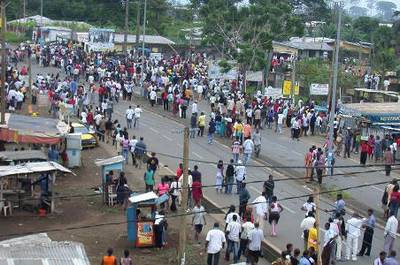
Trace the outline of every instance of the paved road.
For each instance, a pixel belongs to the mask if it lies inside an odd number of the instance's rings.
[[[141,119],[141,128],[129,131],[131,135],[144,136],[149,149],[158,153],[172,154],[180,157],[182,153],[183,134],[176,132],[183,129],[182,125],[151,112],[145,111]],[[301,230],[299,226],[304,214],[300,208],[307,198],[281,200],[285,210],[282,214],[278,229],[278,237],[266,237],[276,247],[283,249],[288,242],[294,243],[296,247],[302,248]],[[288,165],[302,165],[304,149],[312,143],[295,142],[291,143],[287,136],[276,136],[272,131],[263,131],[263,155],[272,157],[281,164]],[[209,146],[205,137],[191,140],[190,145],[190,158],[196,160],[217,161],[221,159],[228,162],[231,157],[229,148],[217,142]],[[302,185],[295,181],[277,181],[275,192],[280,199],[312,193],[310,187]],[[207,198],[219,207],[225,207],[234,204],[238,205],[238,195],[217,194],[213,188],[208,188],[203,190]],[[383,232],[381,228],[376,228],[374,243],[375,248],[372,253],[372,257],[361,257],[358,262],[352,262],[352,264],[372,264],[373,257],[377,256],[383,245]],[[352,196],[360,195],[363,200],[371,201],[370,207],[378,208],[381,191],[369,188],[358,191],[352,190]],[[203,175],[203,185],[215,185],[216,166],[205,163],[197,163]],[[247,181],[265,180],[270,172],[269,168],[257,167],[248,167]],[[359,178],[354,177],[334,177],[328,182],[340,187],[359,183]],[[121,102],[115,106],[115,115],[119,120],[124,121],[124,113],[129,103]],[[180,160],[168,156],[159,156],[162,162],[174,170]],[[251,194],[252,200],[261,193],[262,188],[261,184],[249,184],[248,188]],[[371,174],[362,176],[362,182],[375,182],[378,177]],[[321,203],[321,208],[330,209],[332,202],[324,198]],[[39,71],[43,73],[56,71],[50,68],[44,70],[33,68],[34,75]],[[329,215],[321,211],[321,223],[326,222]],[[265,231],[268,236],[271,228],[266,226]],[[303,172],[299,169],[295,175],[301,176]],[[277,179],[284,177],[280,174],[275,174]],[[193,168],[195,163],[191,162],[189,167]],[[253,161],[252,165],[262,165]],[[382,189],[379,185],[376,189]],[[338,165],[342,164],[339,160]]]

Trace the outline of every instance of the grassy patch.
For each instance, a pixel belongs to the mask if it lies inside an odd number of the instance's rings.
[[[351,193],[347,191],[341,191],[340,188],[335,185],[330,185],[332,186],[324,187],[323,186],[322,191],[326,191],[328,192],[327,194],[335,200],[338,194],[342,194],[344,200],[347,200],[352,198]]]
[[[6,32],[5,35],[6,41],[7,43],[18,44],[25,41],[29,40],[29,39],[26,35],[22,34],[18,34],[14,32]]]

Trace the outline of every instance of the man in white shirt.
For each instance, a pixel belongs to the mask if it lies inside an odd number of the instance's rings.
[[[245,166],[250,160],[252,153],[253,153],[254,145],[253,141],[249,138],[250,139],[246,139],[243,144],[243,160]]]
[[[150,92],[149,96],[150,100],[151,106],[154,107],[155,102],[156,104],[157,94],[156,92],[153,88]]]
[[[307,217],[304,218],[301,223],[300,226],[303,232],[304,248],[305,249],[307,249],[308,243],[308,238],[309,230],[314,227],[314,222],[315,224],[316,220],[314,217],[312,212],[309,212],[307,216]]]
[[[238,261],[239,245],[239,235],[241,231],[241,226],[238,220],[238,216],[237,215],[233,215],[232,217],[232,221],[228,224],[226,231],[227,234],[228,244],[227,250],[225,256],[225,260],[229,261],[230,257],[230,253],[233,252],[234,262],[235,263],[239,262]]]
[[[206,225],[205,213],[205,209],[204,208],[200,203],[200,201],[198,201],[192,210],[193,215],[192,220],[192,225],[194,226],[195,232],[195,240],[198,241],[199,239],[199,235],[202,231],[203,226]]]
[[[261,192],[263,193],[255,199],[252,204],[253,204],[253,215],[255,218],[255,222],[258,222],[262,230],[263,228],[264,230],[265,218],[266,217],[268,210],[268,206],[265,192]]]
[[[225,235],[219,228],[219,224],[217,221],[215,224],[214,222],[214,227],[207,234],[206,239],[205,250],[206,250],[208,254],[207,261],[207,265],[217,265],[219,264],[220,252],[225,246],[226,238],[225,240]]]
[[[346,253],[346,259],[349,260],[351,256],[353,261],[354,261],[358,260],[356,256],[358,252],[358,241],[361,234],[361,229],[363,222],[360,218],[359,218],[357,213],[353,213],[352,218],[348,220],[347,220],[346,224],[347,238],[346,242],[347,246]]]
[[[384,237],[385,239],[384,244],[384,248],[383,250],[387,253],[388,253],[393,250],[395,240],[397,232],[398,226],[398,221],[395,216],[393,212],[391,212],[386,224],[384,232]]]
[[[239,194],[241,190],[241,184],[244,180],[246,175],[246,169],[244,165],[243,165],[241,160],[238,160],[238,164],[235,168],[235,172],[237,188],[237,194]]]
[[[278,115],[277,124],[277,133],[281,134],[282,132],[283,125],[284,115],[281,111]]]
[[[375,259],[373,265],[383,265],[386,258],[386,253],[387,252],[381,251],[378,258]]]
[[[255,229],[254,229],[250,232],[248,249],[249,249],[248,257],[250,261],[250,265],[251,263],[253,265],[258,263],[258,260],[261,255],[261,244],[264,239],[264,237],[263,230],[259,228],[259,224],[257,222],[253,225],[255,225]]]
[[[130,105],[126,111],[126,114],[127,128],[130,129],[132,128],[132,121],[135,114],[135,112]]]
[[[137,166],[137,164],[135,156],[135,148],[136,144],[138,141],[136,138],[136,136],[132,136],[132,138],[129,142],[129,146],[132,158],[132,160],[133,166]]]
[[[196,114],[197,116],[198,112],[198,106],[197,101],[194,101],[192,104],[192,114]]]
[[[245,251],[247,248],[247,246],[249,241],[249,237],[251,232],[255,227],[253,223],[252,223],[248,218],[244,224],[242,224],[242,228],[240,236],[240,244],[238,258],[239,260],[241,255],[245,255]]]
[[[139,106],[138,104],[134,111],[134,122],[133,127],[136,128],[136,127],[139,128],[139,120],[141,116],[141,113],[144,111],[140,108],[140,104]]]

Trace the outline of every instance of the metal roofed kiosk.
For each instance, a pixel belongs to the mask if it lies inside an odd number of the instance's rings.
[[[99,159],[95,161],[95,164],[101,168],[102,187],[103,197],[103,203],[106,203],[107,200],[106,195],[107,197],[106,190],[106,177],[109,172],[114,170],[121,171],[123,170],[125,161],[124,157],[119,155],[120,156],[117,156],[105,159]]]

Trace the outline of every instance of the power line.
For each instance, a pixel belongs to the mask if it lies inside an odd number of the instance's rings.
[[[52,199],[61,199],[78,198],[95,197],[103,195],[99,192],[100,193],[84,194],[74,194],[55,196],[46,196],[47,198]],[[369,173],[380,172],[383,170],[371,170],[369,171],[360,171],[345,173],[337,173],[332,175],[328,174],[321,175],[323,179],[324,178],[335,176],[357,175],[358,174]],[[303,176],[301,177],[290,177],[278,179],[275,179],[274,182],[282,182],[284,181],[308,179],[308,178]],[[36,201],[41,198],[24,198],[17,200],[11,200],[11,202],[16,203],[24,201]],[[252,181],[243,181],[247,184],[251,184],[264,183],[266,180],[256,180]],[[210,184],[212,185],[202,185],[198,187],[203,188],[214,188],[221,185]],[[133,190],[129,192],[132,194],[137,193],[143,193],[147,190]],[[191,187],[181,187],[180,190],[187,189],[191,189]],[[227,184],[228,185],[237,186],[237,183]],[[392,171],[400,170],[400,168],[397,168]],[[382,183],[387,185],[387,181]],[[327,192],[331,193],[332,191]],[[47,178],[42,178],[45,179]]]
[[[47,229],[43,230],[36,230],[32,232],[20,233],[12,233],[0,235],[0,237],[5,237],[20,236],[29,235],[35,233],[58,232],[75,230],[93,228],[112,225],[119,225],[134,222],[133,220],[126,220],[128,221],[115,222],[111,222],[89,225],[79,226],[63,228]],[[333,192],[331,191],[324,191],[317,193],[310,193],[302,195],[285,197],[280,199],[279,202],[297,199],[305,198],[311,196],[324,194]],[[377,185],[385,184],[388,182],[376,182],[369,184],[365,184],[338,189],[335,190],[336,192],[362,188]],[[209,208],[203,213],[219,212],[224,209],[228,209],[232,206],[213,207]],[[191,212],[176,214],[171,215],[167,215],[163,218],[168,219],[179,217],[184,215],[189,216],[195,214]],[[258,203],[248,203],[247,206],[257,205]],[[239,207],[239,205],[234,205],[235,207]],[[155,219],[149,219],[154,221]]]

